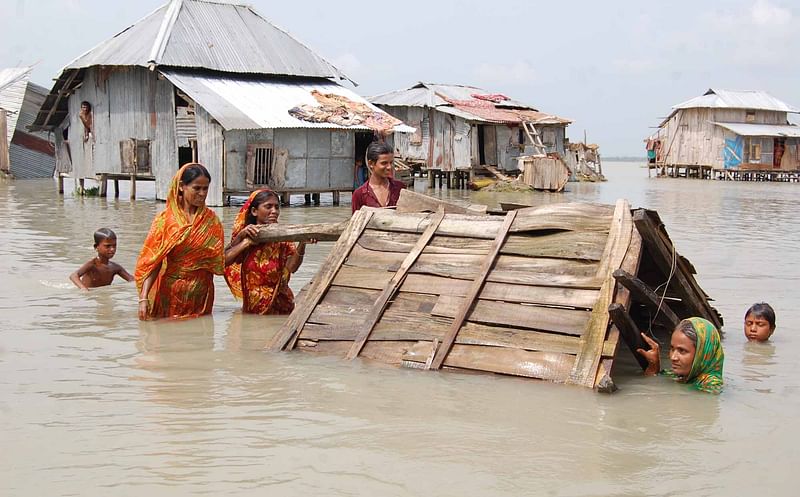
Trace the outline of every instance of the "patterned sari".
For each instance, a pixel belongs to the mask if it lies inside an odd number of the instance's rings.
[[[188,164],[180,169],[172,180],[167,198],[166,208],[155,217],[136,264],[135,277],[137,289],[141,292],[144,281],[152,271],[157,271],[158,275],[149,292],[149,318],[182,318],[195,317],[211,313],[214,299],[213,274],[223,274],[224,260],[224,235],[222,225],[215,213],[205,206],[197,210],[192,223],[181,208],[178,199],[178,186],[180,178]]]
[[[225,278],[234,296],[243,300],[243,312],[263,315],[290,314],[294,308],[294,295],[288,284],[291,274],[287,267],[288,260],[297,252],[293,242],[275,242],[251,246],[235,261],[225,267]],[[245,225],[246,215],[255,196],[263,190],[253,192],[240,210],[235,220],[231,237],[231,244]]]
[[[694,317],[689,319],[697,335],[696,350],[691,370],[687,378],[680,377],[669,371],[666,374],[692,386],[698,390],[709,393],[717,394],[721,393],[723,385],[723,370],[724,354],[719,333],[712,323],[702,318]]]

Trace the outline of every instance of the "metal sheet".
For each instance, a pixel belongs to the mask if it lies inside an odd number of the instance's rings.
[[[173,0],[126,29],[72,61],[66,68],[82,68],[97,65],[146,66],[151,64],[191,68],[202,68],[228,72],[348,79],[342,72],[286,32],[276,27],[248,6],[201,0]]]
[[[311,80],[293,81],[228,77],[196,74],[187,72],[161,70],[162,74],[204,108],[226,129],[291,128],[370,129],[364,126],[355,126],[347,127],[329,123],[315,123],[299,120],[287,112],[294,107],[305,104],[319,105],[311,93],[315,89],[322,93],[331,93],[343,96],[353,101],[367,104],[377,112],[383,112],[360,96],[338,84],[325,80]],[[394,127],[396,132],[414,132],[413,128],[403,125]]]
[[[743,91],[721,90],[709,89],[705,94],[691,99],[673,106],[673,109],[700,108],[727,108],[746,109],[765,110],[792,113],[800,113],[800,110],[763,91]]]
[[[713,124],[729,130],[740,136],[754,136],[777,137],[800,137],[800,126],[792,125],[774,125],[758,124],[732,123],[714,122]]]
[[[55,166],[55,159],[52,155],[43,154],[25,147],[12,143],[9,148],[10,164],[10,171],[16,179],[28,179],[51,178],[53,177]]]
[[[9,144],[12,140],[13,134],[16,129],[17,122],[25,95],[28,81],[32,68],[26,67],[24,68],[16,68],[0,69],[0,107],[6,111],[7,117],[7,138]]]

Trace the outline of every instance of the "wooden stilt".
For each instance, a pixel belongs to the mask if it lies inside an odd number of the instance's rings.
[[[613,277],[632,294],[635,300],[644,304],[656,315],[657,314],[663,317],[667,322],[667,327],[674,328],[680,320],[678,316],[670,309],[666,302],[662,299],[641,280],[633,276],[623,269],[619,269],[613,272]]]
[[[281,200],[281,205],[284,206],[289,206],[290,204],[290,193],[288,192],[283,192],[280,194]]]
[[[311,205],[311,194],[309,193],[305,194],[304,195],[304,205],[309,206],[307,205]]]
[[[64,177],[63,175],[59,173],[57,179],[58,177],[58,193],[63,195],[64,191]]]
[[[435,177],[433,173],[433,170],[428,169],[427,172],[428,188],[430,189],[434,189],[435,187]]]
[[[336,191],[332,192],[332,202],[334,206],[336,206],[340,205],[340,193],[339,191]]]
[[[313,193],[312,196],[313,205],[317,206],[320,205],[320,199],[321,195],[318,191],[317,193]]]
[[[118,179],[114,179],[113,181],[114,191],[114,199],[119,198],[120,189],[119,188],[119,181]]]
[[[100,187],[99,196],[103,198],[107,197],[108,177],[106,174],[102,174],[100,178]]]
[[[131,201],[136,199],[136,174],[132,173],[130,177],[130,193],[129,197]]]
[[[82,178],[80,178],[79,181],[79,186],[78,190],[80,195],[83,196],[84,196],[85,192],[85,180]]]

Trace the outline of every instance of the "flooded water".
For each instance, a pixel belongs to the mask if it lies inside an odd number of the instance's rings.
[[[789,476],[797,464],[799,380],[794,370],[800,342],[796,334],[800,317],[795,294],[800,274],[793,256],[800,251],[800,231],[796,227],[800,185],[713,182],[647,178],[646,170],[629,163],[608,163],[605,171],[610,181],[603,184],[570,184],[567,194],[470,194],[473,202],[495,204],[500,200],[534,203],[574,200],[613,202],[619,197],[658,210],[680,252],[696,265],[701,285],[715,300],[726,321],[725,393],[717,397],[696,393],[663,378],[643,378],[629,358],[618,362],[614,377],[621,391],[607,396],[578,388],[506,377],[423,372],[296,353],[268,354],[260,350],[281,319],[243,316],[220,277],[213,317],[181,322],[139,323],[135,287],[122,282],[84,294],[71,286],[67,275],[93,256],[91,235],[101,225],[116,230],[120,242],[115,260],[131,271],[153,215],[164,204],[142,200],[59,197],[52,182],[0,182],[0,496],[280,495],[373,496],[666,495],[796,495],[796,484]],[[742,315],[750,303],[767,299],[778,312],[778,328],[770,345],[746,344],[741,328]],[[350,206],[285,208],[280,220],[291,223],[337,221],[349,217]],[[313,245],[291,285],[298,290],[318,268],[332,244]],[[229,231],[237,208],[217,209]],[[443,192],[446,197],[465,198],[468,192]]]

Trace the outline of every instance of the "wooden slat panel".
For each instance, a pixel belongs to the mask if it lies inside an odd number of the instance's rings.
[[[479,345],[571,354],[576,354],[580,346],[579,337],[529,330],[519,330],[467,322],[457,336],[455,343],[469,345]],[[435,317],[420,313],[400,312],[387,309],[380,322],[376,324],[369,338],[369,342],[380,341],[430,341],[443,338],[452,320],[447,318]],[[353,340],[357,333],[357,325],[330,325],[307,323],[300,334],[300,340],[333,341],[344,341]],[[603,356],[611,356],[614,348],[609,345],[603,351]]]
[[[553,308],[482,300],[477,300],[469,317],[470,321],[557,332],[576,336],[580,336],[584,331],[590,316],[590,311]],[[449,317],[455,317],[459,308],[464,305],[464,297],[441,296],[437,301],[431,313],[436,316]]]
[[[598,290],[577,289],[553,287],[546,287],[487,282],[481,292],[479,298],[489,300],[498,300],[509,302],[539,304],[590,309],[599,295]],[[469,286],[469,281],[424,274],[409,274],[400,288],[401,292],[425,293],[435,295],[465,296]],[[334,280],[333,285],[377,290],[382,289],[393,273],[386,271],[347,266],[343,266]]]
[[[608,232],[612,211],[609,206],[596,204],[568,203],[557,203],[517,210],[517,221],[510,231],[514,233],[548,230],[594,231]],[[489,216],[478,219],[474,216],[453,214],[446,218],[437,230],[436,235],[459,236],[494,240],[502,224],[502,220]],[[368,228],[386,231],[413,233],[421,233],[427,225],[424,214],[407,213],[402,215],[376,209],[370,209],[375,213]]]
[[[631,241],[633,227],[633,223],[628,203],[624,200],[619,200],[616,205],[614,216],[609,233],[607,247],[603,253],[607,255],[601,263],[601,270],[605,272],[597,274],[604,279],[598,300],[594,307],[582,338],[582,347],[577,356],[569,379],[570,383],[582,385],[590,388],[594,386],[603,346],[608,330],[609,319],[608,308],[613,299],[616,283],[611,274],[615,270],[622,264]]]
[[[546,257],[596,261],[600,261],[608,233],[595,231],[585,232],[561,231],[559,232],[544,232],[540,235],[510,235],[501,249],[501,254],[535,257]],[[400,252],[407,253],[417,238],[416,234],[380,231],[368,228],[359,240],[359,245],[366,249],[384,252]],[[435,236],[424,252],[431,254],[487,254],[492,240],[447,236]]]
[[[445,359],[443,365],[449,367],[483,371],[535,378],[559,382],[564,382],[568,376],[574,359],[572,355],[494,347],[485,347],[455,344]],[[411,348],[403,358],[404,360],[424,363],[430,353],[430,343],[420,342],[416,346]]]
[[[445,201],[422,194],[417,193],[412,190],[406,189],[402,189],[396,207],[396,212],[401,213],[406,213],[410,212],[417,213],[428,211],[435,212],[442,207],[446,213],[468,214],[475,215],[486,215],[487,206],[483,205],[476,205],[464,206]]]
[[[370,341],[365,344],[360,354],[360,357],[385,363],[396,366],[400,365],[404,356],[415,343],[406,341],[399,342],[383,341]],[[299,338],[296,350],[311,352],[326,355],[345,356],[352,345],[352,341],[335,341],[313,342]]]
[[[274,351],[283,350],[295,337],[296,332],[301,328],[311,314],[319,301],[325,293],[340,267],[348,255],[368,223],[372,215],[372,211],[363,210],[354,214],[347,229],[333,247],[320,271],[315,277],[308,291],[301,302],[296,307],[285,323],[274,335],[267,348]]]
[[[370,310],[347,356],[348,359],[354,359],[362,349],[374,325],[380,318],[389,300],[395,293],[403,282],[409,270],[433,236],[434,232],[445,216],[444,208],[440,207],[438,212],[433,216],[428,226],[402,262],[398,270],[384,288]]]
[[[557,286],[569,288],[599,288],[602,281],[596,277],[596,264],[575,261],[541,258],[530,258],[511,256],[499,256],[487,280],[492,282],[547,286]],[[410,273],[423,273],[459,279],[473,280],[478,274],[481,257],[473,255],[463,255],[427,254],[423,253],[411,269]],[[403,258],[402,254],[370,251],[356,245],[345,264],[349,266],[377,269],[392,271],[397,269]]]
[[[466,296],[460,303],[453,322],[438,350],[434,350],[435,355],[428,366],[433,369],[440,369],[449,353],[462,326],[469,316],[476,303],[477,298],[499,254],[500,249],[503,244],[516,217],[518,211],[511,211],[506,215],[502,226],[498,232],[490,250],[482,262],[477,276],[470,286]]]

